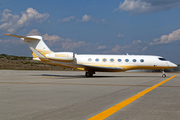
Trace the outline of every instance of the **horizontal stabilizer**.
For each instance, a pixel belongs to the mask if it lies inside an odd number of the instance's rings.
[[[5,35],[15,37],[23,39],[36,40],[40,40],[40,39],[28,37],[21,36],[9,34],[3,34]]]

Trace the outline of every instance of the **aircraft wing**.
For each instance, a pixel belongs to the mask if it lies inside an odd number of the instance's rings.
[[[78,68],[83,68],[88,71],[88,70],[101,71],[108,71],[106,72],[113,71],[122,71],[125,69],[121,67],[110,67],[96,66],[81,64],[72,63],[62,62],[58,62],[58,64],[60,64],[64,66]]]
[[[125,69],[121,67],[107,67],[99,66],[85,65],[84,64],[79,66],[83,66],[84,68],[88,70],[89,69],[91,69],[97,71],[120,71]]]

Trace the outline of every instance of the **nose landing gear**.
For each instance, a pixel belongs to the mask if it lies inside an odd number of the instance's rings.
[[[166,76],[165,72],[163,71],[165,70],[161,70],[163,73],[162,77],[165,78]]]
[[[166,74],[163,74],[162,77],[165,78],[166,76]]]

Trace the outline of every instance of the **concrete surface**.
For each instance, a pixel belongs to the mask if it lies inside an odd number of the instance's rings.
[[[161,72],[161,70],[145,70],[141,69],[139,70],[130,70],[126,72]],[[180,66],[178,66],[178,67],[170,69],[166,69],[163,71],[168,72],[180,72]]]
[[[0,120],[85,120],[90,118],[109,108],[158,83],[174,75],[178,75],[176,77],[165,83],[159,87],[146,94],[140,98],[121,109],[117,112],[105,119],[108,120],[179,120],[180,116],[180,73],[167,73],[167,78],[162,78],[160,73],[135,73],[131,72],[105,73],[99,73],[95,74],[93,78],[88,78],[84,77],[84,72],[74,71],[71,72],[67,71],[36,71],[4,70],[0,70]]]

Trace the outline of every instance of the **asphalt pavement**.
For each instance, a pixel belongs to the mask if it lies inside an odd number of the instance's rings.
[[[179,120],[180,116],[180,73],[168,73],[166,78],[161,77],[162,73],[142,72],[113,72],[115,73],[107,72],[100,72],[91,77],[87,78],[83,75],[86,73],[79,71],[49,71],[17,70],[0,70],[0,120],[82,120],[93,119],[93,117],[107,110],[108,112],[103,119],[108,120]],[[152,90],[145,92],[147,89],[162,82],[164,83],[159,86],[155,86]],[[133,97],[140,93],[144,93],[140,96],[135,98]],[[110,108],[114,107],[117,111],[113,112]],[[129,99],[136,99],[133,101],[128,101]],[[124,107],[118,107],[121,103]],[[126,101],[130,102],[127,104],[122,101]],[[173,78],[169,78],[175,75],[177,76]],[[98,119],[102,119],[101,115]]]

